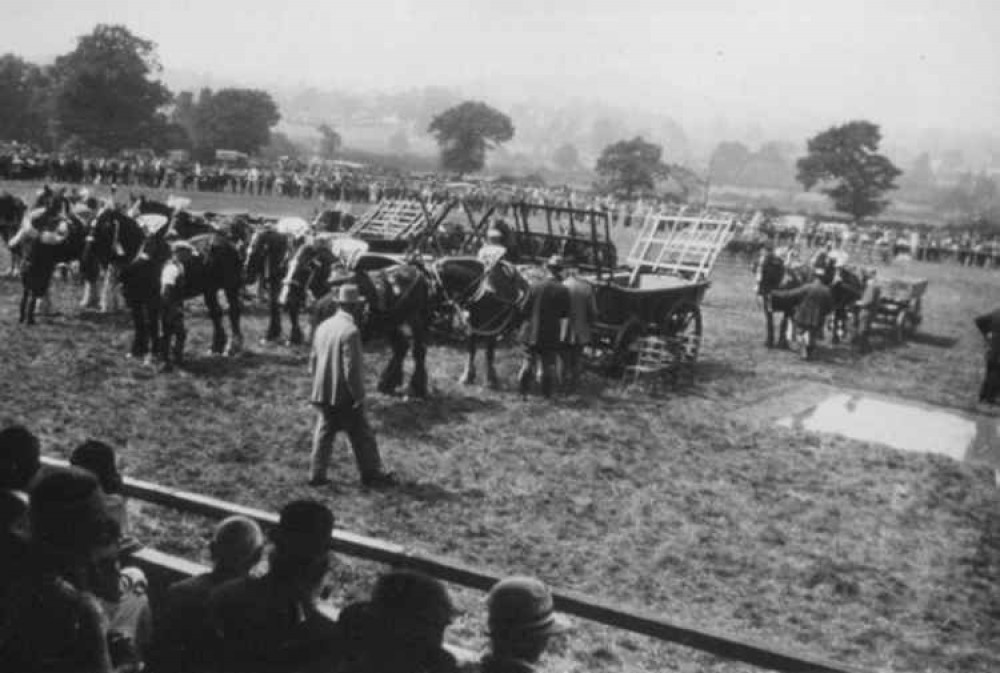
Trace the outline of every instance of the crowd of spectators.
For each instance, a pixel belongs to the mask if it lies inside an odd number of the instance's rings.
[[[349,604],[337,613],[324,601],[332,558],[329,546],[336,519],[327,505],[313,500],[296,500],[285,505],[268,539],[254,520],[237,515],[219,522],[208,545],[213,568],[205,574],[171,584],[154,600],[144,573],[132,562],[141,546],[128,536],[121,480],[113,447],[90,439],[72,451],[69,468],[42,466],[38,438],[22,425],[0,430],[0,660],[7,671],[152,672],[303,671],[393,673],[478,671],[499,673],[535,671],[551,637],[566,627],[554,612],[551,593],[538,579],[516,576],[497,582],[487,597],[488,650],[479,660],[459,661],[445,645],[445,633],[457,612],[442,582],[410,570],[393,570],[378,577],[369,599]]]

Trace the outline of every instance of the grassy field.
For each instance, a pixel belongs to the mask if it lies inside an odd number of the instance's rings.
[[[17,282],[0,281],[0,422],[23,421],[43,435],[47,453],[62,456],[86,436],[103,437],[120,448],[128,475],[274,510],[293,497],[320,495],[331,504],[340,527],[509,573],[531,573],[555,584],[699,625],[861,665],[904,671],[1000,671],[1000,500],[990,470],[832,437],[776,428],[768,421],[803,390],[822,385],[871,391],[972,410],[980,371],[981,345],[970,318],[993,305],[1000,283],[995,272],[917,263],[894,271],[930,278],[921,333],[903,346],[876,339],[875,352],[863,357],[824,346],[817,362],[803,363],[789,353],[766,350],[745,266],[721,262],[704,305],[705,339],[694,385],[654,400],[593,376],[572,396],[522,401],[512,392],[518,356],[509,347],[498,354],[505,391],[457,385],[464,355],[452,345],[435,345],[427,356],[434,391],[427,402],[374,395],[370,411],[384,455],[406,484],[395,493],[362,492],[349,451],[342,447],[333,465],[334,488],[318,492],[305,486],[312,418],[307,404],[306,352],[256,344],[266,323],[262,306],[251,306],[245,327],[249,352],[230,360],[206,356],[209,328],[199,302],[191,303],[187,368],[165,376],[124,358],[130,336],[127,318],[78,313],[79,287],[56,282],[57,315],[30,329],[16,326]],[[558,665],[584,670],[745,670],[741,667],[623,633],[581,623],[557,652]],[[192,557],[202,557],[207,522],[143,507],[138,534],[155,545]],[[246,207],[272,214],[307,214],[313,205],[302,201],[213,195],[194,199],[196,208]],[[464,614],[454,629],[465,642],[482,643],[481,596],[457,591]],[[344,559],[338,597],[355,596],[369,587],[374,567]],[[369,344],[369,388],[386,353],[383,344]]]

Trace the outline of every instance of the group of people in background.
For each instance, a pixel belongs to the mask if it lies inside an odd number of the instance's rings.
[[[294,500],[281,508],[277,525],[266,536],[254,519],[233,515],[217,525],[208,546],[212,569],[166,587],[151,586],[140,566],[142,545],[130,537],[115,450],[103,442],[89,440],[73,451],[67,469],[41,465],[39,439],[26,427],[14,425],[0,430],[0,663],[9,671],[166,672],[239,672],[304,670],[369,673],[453,672],[518,673],[534,671],[551,638],[565,630],[567,624],[555,614],[551,591],[537,579],[517,575],[497,582],[486,599],[489,651],[461,662],[444,643],[447,628],[459,614],[445,586],[433,577],[399,568],[378,576],[368,599],[350,603],[338,611],[326,599],[333,558],[329,547],[336,520],[329,506],[311,499]]]

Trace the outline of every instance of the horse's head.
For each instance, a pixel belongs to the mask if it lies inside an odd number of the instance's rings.
[[[291,258],[279,298],[279,305],[289,307],[300,307],[305,303],[307,291],[316,296],[324,294],[324,287],[328,289],[328,277],[335,258],[329,247],[313,241],[306,241],[300,245]]]

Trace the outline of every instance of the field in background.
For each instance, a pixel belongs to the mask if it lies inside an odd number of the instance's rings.
[[[31,329],[16,326],[18,282],[0,281],[1,423],[22,420],[41,433],[49,454],[64,455],[85,436],[103,437],[121,448],[128,475],[273,510],[293,497],[322,495],[338,514],[338,526],[509,573],[533,573],[551,582],[699,625],[847,661],[908,671],[995,671],[1000,669],[1000,505],[992,473],[935,456],[907,454],[876,446],[771,427],[768,414],[803,387],[825,385],[880,392],[955,407],[970,408],[981,371],[981,344],[970,319],[994,303],[1000,279],[989,271],[919,263],[884,271],[929,277],[921,334],[902,346],[878,339],[870,356],[824,348],[817,363],[802,363],[789,353],[766,350],[747,267],[733,259],[720,263],[705,301],[705,340],[694,386],[657,399],[622,391],[618,385],[591,375],[577,395],[521,401],[513,392],[517,350],[505,347],[498,355],[505,391],[457,385],[464,357],[458,348],[436,344],[427,355],[434,393],[426,402],[374,395],[370,411],[384,454],[406,483],[398,492],[375,494],[361,492],[348,448],[338,450],[332,472],[335,488],[318,492],[305,486],[312,417],[305,400],[308,384],[305,351],[257,344],[266,320],[262,306],[251,306],[245,326],[249,352],[231,361],[207,356],[209,328],[199,301],[190,303],[188,368],[167,377],[124,358],[130,334],[126,317],[77,313],[78,288],[57,281],[54,300],[62,313]],[[558,657],[582,670],[745,670],[649,640],[583,624],[567,640]],[[207,522],[144,507],[137,532],[149,543],[195,558],[203,553]],[[245,208],[271,214],[309,214],[315,201],[194,194],[194,208]],[[481,644],[481,596],[458,591],[464,614],[455,629],[466,640]],[[338,598],[360,594],[370,585],[372,566],[343,560]],[[369,344],[369,387],[386,357],[384,344]]]

